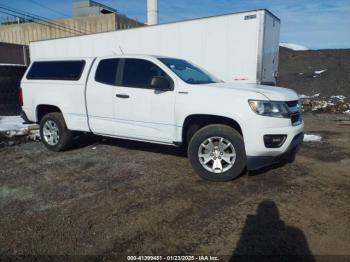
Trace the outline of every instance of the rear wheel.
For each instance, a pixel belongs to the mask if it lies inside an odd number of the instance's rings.
[[[190,161],[195,171],[203,178],[212,181],[228,181],[237,178],[243,171],[246,165],[246,158],[243,138],[237,131],[230,127],[225,125],[215,124],[217,125],[209,125],[196,132],[189,143],[188,154]]]
[[[66,149],[71,145],[73,138],[73,132],[67,129],[64,119],[62,114],[58,112],[50,113],[45,115],[42,119],[40,123],[40,131],[41,139],[44,145],[49,149],[56,152],[62,151]]]

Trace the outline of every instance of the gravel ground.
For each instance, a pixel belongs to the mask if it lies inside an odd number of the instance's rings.
[[[307,133],[322,135],[322,143],[304,143],[294,163],[245,175],[234,181],[225,183],[215,183],[202,180],[194,174],[184,152],[180,149],[135,142],[96,138],[84,138],[77,141],[75,148],[63,153],[48,152],[41,143],[32,142],[0,149],[0,255],[25,254],[69,255],[74,254],[97,255],[150,255],[187,254],[227,256],[245,254],[294,254],[309,255],[309,261],[325,258],[317,255],[346,255],[350,255],[350,127],[349,122],[333,121],[338,117],[334,115],[305,115]]]

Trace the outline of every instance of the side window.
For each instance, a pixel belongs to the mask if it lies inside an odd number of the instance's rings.
[[[85,65],[85,61],[43,61],[39,62],[34,62],[29,71],[27,75],[27,79],[44,80],[62,80],[75,81],[79,80],[82,74]]]
[[[125,62],[124,68],[122,85],[127,87],[146,88],[150,88],[151,79],[156,76],[167,76],[163,70],[153,63],[149,61],[140,59],[126,59]]]
[[[98,82],[110,85],[116,85],[118,66],[120,59],[105,59],[100,61],[96,71],[95,80],[97,82]]]

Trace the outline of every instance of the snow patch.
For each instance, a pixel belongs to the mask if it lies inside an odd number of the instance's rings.
[[[326,97],[321,97],[320,93],[313,95],[307,95],[303,94],[299,95],[301,102],[303,111],[327,112],[328,113],[344,113],[349,110],[350,110],[350,103],[346,101],[348,100],[346,99],[348,98],[343,95],[335,95],[331,96],[327,99]]]
[[[333,100],[338,100],[343,102],[346,98],[344,95],[334,95],[336,96],[331,96],[330,99]]]
[[[8,138],[12,138],[16,136],[21,136],[28,135],[31,140],[36,140],[40,137],[38,129],[36,125],[30,124],[23,124],[24,120],[19,116],[0,116],[0,134],[1,134]]]
[[[312,111],[317,111],[321,109],[327,108],[329,106],[329,102],[325,101],[315,101],[315,102],[312,107]]]
[[[24,129],[29,125],[25,125],[23,124],[24,120],[19,116],[0,116],[0,132],[7,131],[11,131]]]
[[[326,72],[328,69],[324,69],[322,70],[314,71],[315,76],[314,74],[313,78],[317,78],[322,76],[322,74]]]
[[[283,47],[296,51],[303,51],[310,50],[304,46],[296,44],[290,43],[286,43],[283,42],[279,44],[281,45],[279,46]]]
[[[307,142],[321,142],[322,138],[322,137],[318,135],[306,134],[304,136],[304,140],[302,141]]]
[[[300,97],[298,98],[303,99],[316,98],[320,96],[320,93],[316,93],[318,94],[315,94],[311,96],[306,95],[302,94],[298,96]]]
[[[315,74],[320,75],[327,71],[329,69],[322,69],[324,70],[314,71]]]

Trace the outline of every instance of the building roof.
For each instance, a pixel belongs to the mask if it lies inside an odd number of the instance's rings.
[[[73,15],[76,17],[82,16],[99,15],[114,13],[118,13],[119,12],[115,9],[106,5],[90,0],[73,0]]]

